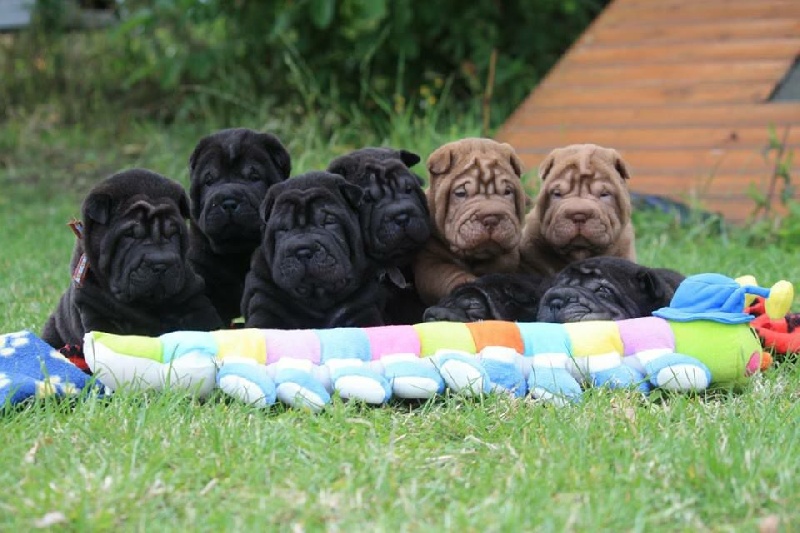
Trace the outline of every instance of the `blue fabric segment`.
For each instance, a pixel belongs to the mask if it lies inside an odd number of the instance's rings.
[[[378,384],[384,389],[384,397],[383,402],[387,401],[391,398],[392,392],[389,382],[382,375],[367,367],[359,366],[346,366],[346,367],[332,371],[331,374],[331,380],[336,388],[335,384],[338,379],[348,376],[358,376],[367,378]]]
[[[288,368],[278,371],[275,377],[275,383],[279,386],[286,383],[295,384],[320,398],[323,404],[328,404],[331,400],[330,394],[321,383],[308,372],[297,369]]]
[[[690,365],[702,370],[706,376],[706,382],[710,383],[712,375],[710,370],[705,364],[693,357],[687,355],[676,353],[669,353],[654,359],[644,365],[645,370],[650,381],[656,386],[664,386],[666,382],[658,382],[658,376],[659,372],[670,367],[680,365]]]
[[[485,369],[475,357],[463,355],[459,353],[444,353],[438,359],[438,365],[441,375],[450,387],[459,390],[470,389],[474,392],[478,392],[484,394],[489,394],[492,390],[491,378]],[[451,375],[447,369],[446,364],[451,361],[456,361],[470,366],[477,377],[474,382],[466,383],[460,381],[463,376]],[[480,391],[474,391],[474,384],[479,380],[482,386]]]
[[[261,365],[245,363],[225,363],[219,370],[216,380],[218,385],[223,378],[229,375],[235,376],[249,381],[254,384],[260,389],[267,404],[270,405],[274,404],[276,400],[276,391],[275,384],[266,372],[265,366]]]
[[[501,388],[519,398],[524,397],[527,393],[527,383],[520,369],[514,363],[503,362],[491,359],[482,359],[481,362],[489,377],[493,385]]]
[[[645,375],[636,369],[627,365],[620,365],[620,366],[605,370],[596,372],[591,375],[592,383],[595,386],[603,386],[614,389],[619,388],[635,388],[644,393],[648,393],[651,389],[650,384]]]
[[[528,380],[529,391],[534,395],[536,389],[541,389],[555,396],[564,398],[574,402],[579,401],[582,397],[582,389],[579,383],[575,379],[567,370],[562,368],[540,367],[532,367]]]
[[[334,328],[330,329],[318,329],[314,330],[320,340],[321,350],[321,363],[324,363],[331,359],[354,358],[367,362],[371,360],[371,347],[365,331],[361,328]]]
[[[190,331],[178,331],[161,335],[159,338],[161,340],[163,353],[163,362],[168,363],[189,353],[198,352],[214,356],[218,353],[218,346],[213,336],[210,332]]]
[[[104,388],[100,382],[88,375],[71,363],[44,341],[29,331],[20,331],[12,333],[0,335],[0,406],[13,405],[37,396],[52,396],[64,397],[78,394],[83,390],[90,390],[101,394]]]
[[[520,322],[517,323],[524,345],[524,356],[532,356],[541,353],[571,353],[571,341],[566,329],[562,324],[548,323],[526,323]]]
[[[418,378],[421,380],[428,380],[437,384],[437,394],[444,393],[445,384],[440,374],[436,371],[434,367],[415,361],[401,361],[385,365],[384,375],[390,383],[397,378]]]

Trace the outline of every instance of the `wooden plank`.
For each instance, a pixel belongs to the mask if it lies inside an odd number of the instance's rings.
[[[768,145],[770,136],[769,127],[717,127],[671,128],[667,127],[655,128],[637,127],[615,128],[598,127],[590,128],[518,128],[507,132],[502,140],[516,147],[552,147],[586,142],[622,149],[681,149],[746,148],[759,150]],[[786,146],[800,146],[800,123],[788,131]],[[784,131],[776,129],[775,133],[778,139],[784,139]]]
[[[627,5],[621,4],[604,18],[603,23],[607,26],[637,25],[656,22],[662,24],[667,22],[676,24],[694,21],[701,22],[712,20],[723,21],[739,19],[747,20],[760,18],[793,17],[800,16],[800,3],[795,0],[770,0],[768,1],[722,2],[708,3],[704,1],[688,2],[650,2],[637,10],[633,4]]]
[[[665,84],[661,86],[601,86],[588,88],[563,86],[548,84],[534,93],[531,103],[539,108],[558,107],[646,106],[672,104],[680,104],[689,105],[711,103],[723,104],[750,103],[758,103],[766,101],[775,87],[775,80],[732,84],[728,83],[699,83],[693,81]]]
[[[568,65],[548,77],[539,87],[560,86],[582,86],[591,87],[599,85],[636,85],[657,84],[665,82],[676,83],[689,83],[689,80],[723,82],[781,80],[792,64],[794,59],[786,58],[775,60],[760,60],[742,61],[733,63],[720,61],[673,63],[607,65],[595,66],[584,66],[572,68]]]
[[[572,66],[590,64],[599,65],[604,64],[672,62],[728,60],[732,62],[745,60],[774,59],[794,58],[800,51],[800,36],[788,38],[775,38],[767,37],[760,39],[741,40],[730,42],[722,41],[699,43],[690,42],[666,44],[615,46],[602,47],[581,45],[570,52],[568,58]]]
[[[765,126],[772,124],[778,126],[800,124],[800,103],[774,102],[763,104],[721,105],[695,106],[691,107],[677,106],[645,107],[640,108],[618,107],[583,109],[575,107],[559,109],[545,109],[534,106],[530,97],[514,114],[497,136],[501,138],[513,129],[519,127],[559,128],[564,127],[627,127],[660,126],[680,127],[695,126],[721,127],[728,126]]]
[[[745,174],[749,175],[757,173],[771,174],[772,164],[765,160],[759,151],[746,149],[736,150],[715,149],[709,150],[686,150],[672,149],[658,150],[631,149],[619,151],[633,174],[674,175],[700,176],[730,174]],[[516,150],[526,169],[537,168],[539,164],[550,151],[551,147],[541,148],[531,148],[517,145]],[[795,158],[795,163],[799,167],[792,172],[800,171],[800,162]]]
[[[627,28],[623,31],[611,25],[599,25],[584,33],[580,40],[580,45],[616,45],[635,42],[644,44],[671,43],[693,41],[731,41],[740,39],[761,38],[768,36],[772,38],[795,37],[800,34],[800,17],[783,17],[726,21],[708,20],[692,24],[675,24],[671,21],[667,21],[663,24],[638,25]]]

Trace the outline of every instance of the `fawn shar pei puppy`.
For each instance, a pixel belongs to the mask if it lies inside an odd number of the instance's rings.
[[[510,145],[483,138],[466,138],[441,146],[432,153],[427,162],[430,180],[426,195],[433,225],[433,233],[426,246],[415,258],[414,274],[419,294],[426,305],[433,305],[459,285],[471,281],[484,274],[499,272],[516,272],[519,266],[519,245],[526,198],[521,182],[522,164]]]
[[[619,153],[614,150],[590,144],[564,146],[553,150],[540,165],[539,172],[542,183],[533,208],[526,218],[520,249],[522,270],[547,275],[554,274],[572,262],[596,256],[615,256],[635,261],[634,230],[631,221],[631,203],[627,185],[629,173]]]

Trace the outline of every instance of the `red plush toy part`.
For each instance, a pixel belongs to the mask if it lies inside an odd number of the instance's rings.
[[[776,354],[785,355],[800,352],[800,313],[787,313],[784,318],[775,320],[769,318],[765,311],[765,301],[761,298],[756,298],[745,312],[757,316],[750,324],[760,338],[764,348],[773,350]]]

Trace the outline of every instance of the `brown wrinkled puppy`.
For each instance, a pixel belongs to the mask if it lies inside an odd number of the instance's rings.
[[[443,145],[432,153],[427,162],[430,179],[426,194],[434,231],[426,246],[417,256],[414,263],[414,274],[418,292],[426,305],[433,305],[459,285],[474,280],[477,276],[490,273],[515,272],[519,267],[519,245],[526,198],[521,182],[522,164],[511,145],[481,138],[467,138]]]
[[[533,208],[526,218],[520,247],[522,270],[545,275],[555,274],[572,262],[596,256],[615,256],[635,261],[634,230],[631,221],[631,205],[627,182],[631,177],[618,151],[591,144],[576,144],[553,150],[540,165],[539,173],[542,183]]]

